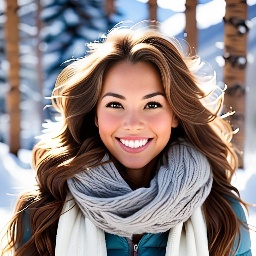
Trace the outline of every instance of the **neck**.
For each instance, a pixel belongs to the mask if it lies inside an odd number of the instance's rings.
[[[126,168],[126,172],[128,175],[128,176],[133,182],[135,189],[142,187],[149,187],[150,182],[155,173],[155,163],[151,163],[149,164],[143,168],[137,169],[132,169]]]
[[[137,169],[135,169],[127,168],[115,160],[113,161],[117,169],[123,178],[132,189],[137,189],[143,187],[149,187],[150,182],[154,175],[155,175],[157,159],[154,159],[144,167]]]

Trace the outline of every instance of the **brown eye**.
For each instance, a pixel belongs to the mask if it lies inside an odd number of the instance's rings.
[[[160,103],[156,102],[151,102],[147,103],[148,104],[144,107],[147,109],[153,109],[162,107],[162,105]]]
[[[107,104],[106,107],[109,108],[123,108],[121,104],[118,102],[111,102]]]

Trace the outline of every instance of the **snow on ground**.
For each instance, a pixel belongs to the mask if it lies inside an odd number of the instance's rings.
[[[8,152],[8,146],[0,142],[0,228],[5,225],[11,216],[13,209],[14,209],[18,194],[24,190],[32,186],[35,182],[35,173],[31,170],[30,166],[31,156],[31,151],[23,149],[19,151],[18,157],[13,155]],[[246,201],[252,203],[256,204],[255,190],[256,186],[256,160],[252,155],[246,159],[249,163],[245,170],[238,170],[234,178],[234,185],[237,186],[241,193],[242,198]],[[249,216],[248,221],[252,226],[256,227],[256,207],[249,207]],[[253,255],[256,255],[255,244],[256,246],[256,232],[251,232],[252,243],[254,246],[253,251]],[[253,229],[256,231],[256,228]]]
[[[9,153],[9,149],[7,145],[0,143],[0,227],[3,226],[10,217],[16,203],[18,195],[24,190],[27,189],[35,183],[35,174],[30,167],[31,151],[27,150],[20,150],[17,157]]]

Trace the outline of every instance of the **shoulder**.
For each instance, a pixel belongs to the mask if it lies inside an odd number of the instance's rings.
[[[247,223],[247,218],[246,216],[244,207],[242,206],[240,202],[233,198],[228,198],[230,205],[235,213],[237,217],[240,221],[241,222],[240,227],[240,243],[238,236],[234,247],[235,250],[239,242],[239,244],[238,249],[235,255],[238,256],[251,256],[251,245],[250,234]],[[243,223],[244,225],[241,224]]]
[[[31,237],[32,233],[31,226],[30,218],[30,214],[28,209],[25,209],[22,218],[23,233],[22,238],[21,245],[25,244]]]

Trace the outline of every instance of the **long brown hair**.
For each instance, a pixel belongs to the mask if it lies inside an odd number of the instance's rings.
[[[172,131],[171,142],[177,141],[178,137],[183,137],[192,144],[207,157],[211,166],[214,180],[211,192],[203,206],[208,232],[209,249],[210,255],[230,255],[236,238],[239,234],[239,222],[230,205],[229,198],[234,199],[244,204],[240,198],[237,189],[231,185],[231,179],[237,167],[237,158],[231,144],[232,132],[230,125],[218,115],[222,105],[223,93],[220,89],[218,98],[213,98],[216,94],[212,93],[218,89],[212,77],[200,76],[200,59],[196,56],[190,56],[183,53],[177,41],[169,38],[154,29],[119,29],[115,28],[101,41],[90,44],[88,56],[75,61],[63,70],[58,77],[52,95],[52,104],[60,115],[59,119],[41,139],[39,143],[33,148],[33,166],[37,173],[38,187],[33,193],[26,193],[20,197],[16,209],[16,213],[11,222],[6,235],[8,242],[4,252],[15,250],[15,255],[54,255],[57,226],[67,191],[67,179],[72,177],[86,167],[94,165],[100,162],[106,150],[100,139],[98,131],[94,121],[96,105],[100,95],[105,74],[113,64],[125,60],[134,63],[143,61],[152,63],[160,72],[167,99],[173,111],[179,120],[179,126]],[[31,228],[31,236],[27,243],[22,244],[23,232],[23,224],[27,213],[29,217]],[[206,91],[204,85],[208,86]]]

